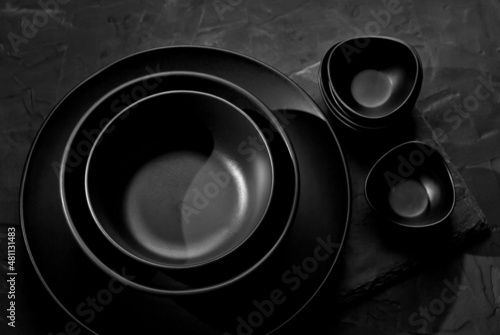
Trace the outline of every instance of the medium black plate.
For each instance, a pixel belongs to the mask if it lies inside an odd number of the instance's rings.
[[[293,221],[298,201],[299,185],[298,181],[299,173],[293,148],[283,129],[276,129],[280,123],[262,103],[239,87],[219,78],[200,73],[172,71],[149,76],[148,81],[158,81],[157,87],[147,91],[148,95],[175,90],[187,90],[203,92],[217,96],[228,101],[244,111],[269,137],[268,145],[272,155],[275,171],[280,171],[274,176],[275,189],[268,211],[262,222],[246,243],[224,257],[208,265],[181,269],[170,269],[148,266],[119,252],[100,231],[94,221],[85,197],[85,167],[90,156],[83,154],[78,164],[67,165],[61,172],[62,184],[62,198],[68,221],[78,241],[83,249],[102,269],[126,284],[152,293],[169,294],[190,294],[217,288],[240,279],[258,267],[278,246]],[[76,127],[66,146],[68,155],[64,160],[74,161],[74,154],[82,143],[94,144],[102,120],[109,120],[119,112],[123,106],[108,108],[123,94],[127,94],[142,83],[145,77],[140,77],[121,86],[107,93],[98,103],[88,110]],[[132,282],[111,269],[121,268],[126,266],[131,272],[140,274]],[[94,135],[88,136],[91,131]]]
[[[21,196],[21,220],[29,254],[43,283],[62,308],[88,329],[100,334],[129,333],[218,334],[225,331],[233,335],[252,328],[254,334],[274,331],[289,320],[305,306],[319,289],[332,271],[346,234],[350,207],[350,191],[346,163],[334,133],[318,107],[300,88],[279,72],[260,62],[233,52],[204,47],[178,46],[155,49],[135,54],[112,64],[86,80],[71,92],[57,105],[40,130],[29,155],[23,181]],[[74,128],[88,109],[106,93],[124,83],[152,72],[166,72],[171,71],[192,71],[218,76],[244,88],[263,102],[280,120],[294,147],[300,172],[300,197],[295,219],[288,233],[277,249],[261,267],[234,285],[214,292],[174,298],[152,294],[122,286],[101,270],[87,257],[76,241],[65,218],[59,188],[59,170],[65,146]],[[116,270],[129,276],[138,276],[124,268]]]

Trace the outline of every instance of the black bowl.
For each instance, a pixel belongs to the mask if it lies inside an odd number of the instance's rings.
[[[329,88],[344,114],[355,123],[359,123],[365,126],[380,127],[388,125],[409,114],[413,108],[420,92],[422,81],[422,67],[419,55],[412,46],[401,40],[388,37],[372,36],[349,39],[338,43],[332,50],[327,61],[327,68]]]
[[[367,201],[372,208],[386,219],[401,226],[416,228],[433,226],[445,220],[452,213],[455,203],[455,187],[449,168],[441,154],[434,148],[424,142],[411,141],[399,145],[384,154],[374,165],[367,176],[365,186],[365,194]]]
[[[273,166],[270,152],[263,134],[249,116],[237,107],[223,99],[209,94],[191,91],[174,91],[158,94],[142,99],[120,112],[104,127],[91,151],[86,169],[86,192],[89,205],[95,220],[104,234],[118,248],[130,256],[156,266],[183,268],[207,264],[228,254],[245,242],[263,220],[269,206],[273,189]]]

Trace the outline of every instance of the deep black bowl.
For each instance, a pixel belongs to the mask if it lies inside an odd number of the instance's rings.
[[[346,40],[339,43],[332,50],[327,61],[329,87],[333,96],[340,106],[343,113],[354,122],[367,126],[380,127],[396,122],[398,118],[408,115],[412,110],[420,92],[422,81],[422,69],[420,57],[412,46],[401,40],[389,37],[373,36],[368,36]]]
[[[91,151],[86,169],[86,192],[89,205],[97,224],[113,244],[131,257],[158,266],[183,268],[207,264],[228,254],[245,242],[262,221],[270,204],[273,188],[273,166],[270,152],[264,136],[252,119],[236,106],[218,97],[205,93],[190,91],[172,91],[151,96],[138,101],[115,116],[102,131]],[[253,137],[260,147],[253,147],[249,142]]]

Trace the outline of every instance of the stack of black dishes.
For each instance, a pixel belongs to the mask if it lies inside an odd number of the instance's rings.
[[[80,234],[82,247],[99,258],[103,270],[131,266],[139,273],[147,273],[149,267],[158,268],[162,274],[174,280],[154,280],[151,276],[129,281],[114,272],[109,272],[127,284],[151,292],[178,295],[204,292],[228,285],[250,273],[270,255],[286,233],[294,214],[298,197],[298,169],[291,143],[272,113],[252,95],[225,80],[201,73],[171,72],[158,77],[162,79],[155,92],[115,113],[108,108],[127,88],[110,92],[103,101],[90,108],[86,118],[75,130],[67,146],[63,163],[85,138],[84,130],[99,126],[93,116],[111,119],[97,137],[85,163],[73,169],[62,168],[62,194],[69,223]],[[278,130],[275,138],[268,144],[262,132],[266,127]],[[133,90],[134,82],[127,89]]]
[[[312,100],[288,78],[261,62],[229,51],[203,47],[176,46],[145,51],[117,61],[81,83],[57,105],[40,130],[29,155],[23,180],[21,200],[21,221],[31,258],[43,283],[60,306],[84,327],[98,334],[131,333],[211,334],[248,332],[267,333],[280,327],[296,315],[309,302],[332,272],[346,235],[350,204],[350,190],[344,157],[331,127]],[[91,312],[86,311],[85,300],[95,295],[105,308]],[[307,275],[307,282],[295,273],[299,265]],[[278,312],[262,314],[261,303]]]
[[[320,91],[330,111],[342,124],[351,129],[359,131],[379,130],[397,124],[411,113],[419,94],[422,82],[422,67],[420,57],[413,47],[405,42],[394,38],[378,36],[368,36],[350,39],[337,43],[328,50],[321,63],[319,74]]]

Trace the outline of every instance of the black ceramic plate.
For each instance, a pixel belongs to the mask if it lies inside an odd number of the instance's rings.
[[[303,91],[286,77],[267,65],[236,53],[205,47],[181,46],[156,49],[135,54],[112,64],[86,80],[71,92],[56,106],[38,134],[31,150],[24,175],[21,196],[21,219],[25,238],[30,256],[43,283],[62,308],[91,331],[101,334],[130,333],[209,334],[268,333],[274,331],[293,317],[308,303],[331,273],[346,235],[350,204],[350,193],[346,164],[337,140],[321,111]],[[183,297],[172,297],[148,293],[124,286],[99,269],[78,245],[65,218],[59,188],[59,170],[65,146],[74,128],[89,108],[104,95],[116,87],[149,73],[171,71],[193,71],[217,76],[236,84],[261,100],[281,122],[294,147],[300,173],[300,197],[294,222],[276,251],[255,271],[235,284],[213,292]],[[124,267],[115,270],[127,277],[141,276]],[[140,97],[141,89],[137,88],[128,98]],[[83,153],[87,149],[82,142],[80,149]],[[147,84],[150,88],[155,83],[148,80]],[[73,159],[81,159],[77,151]]]
[[[172,71],[134,79],[109,92],[84,115],[69,140],[66,149],[68,163],[62,170],[62,198],[69,224],[82,248],[96,263],[102,269],[126,284],[152,293],[171,294],[181,294],[198,293],[205,290],[214,289],[238,280],[259,266],[275,249],[290,226],[296,211],[298,199],[298,169],[292,146],[283,129],[279,129],[279,122],[262,103],[239,87],[219,78],[200,73]],[[74,154],[82,143],[94,144],[98,133],[88,137],[89,130],[98,129],[102,120],[109,120],[125,106],[117,106],[114,110],[109,107],[118,99],[143,83],[144,79],[157,81],[158,85],[147,92],[149,96],[162,92],[177,90],[193,90],[214,95],[226,100],[244,111],[269,138],[268,144],[276,173],[274,178],[275,188],[268,211],[262,222],[246,243],[224,257],[206,266],[177,269],[164,269],[147,266],[118,252],[114,246],[105,238],[94,222],[85,198],[84,175],[89,155],[82,155],[78,164],[73,164]],[[132,272],[141,274],[131,281],[112,270],[127,267]],[[186,133],[193,130],[186,128]]]

